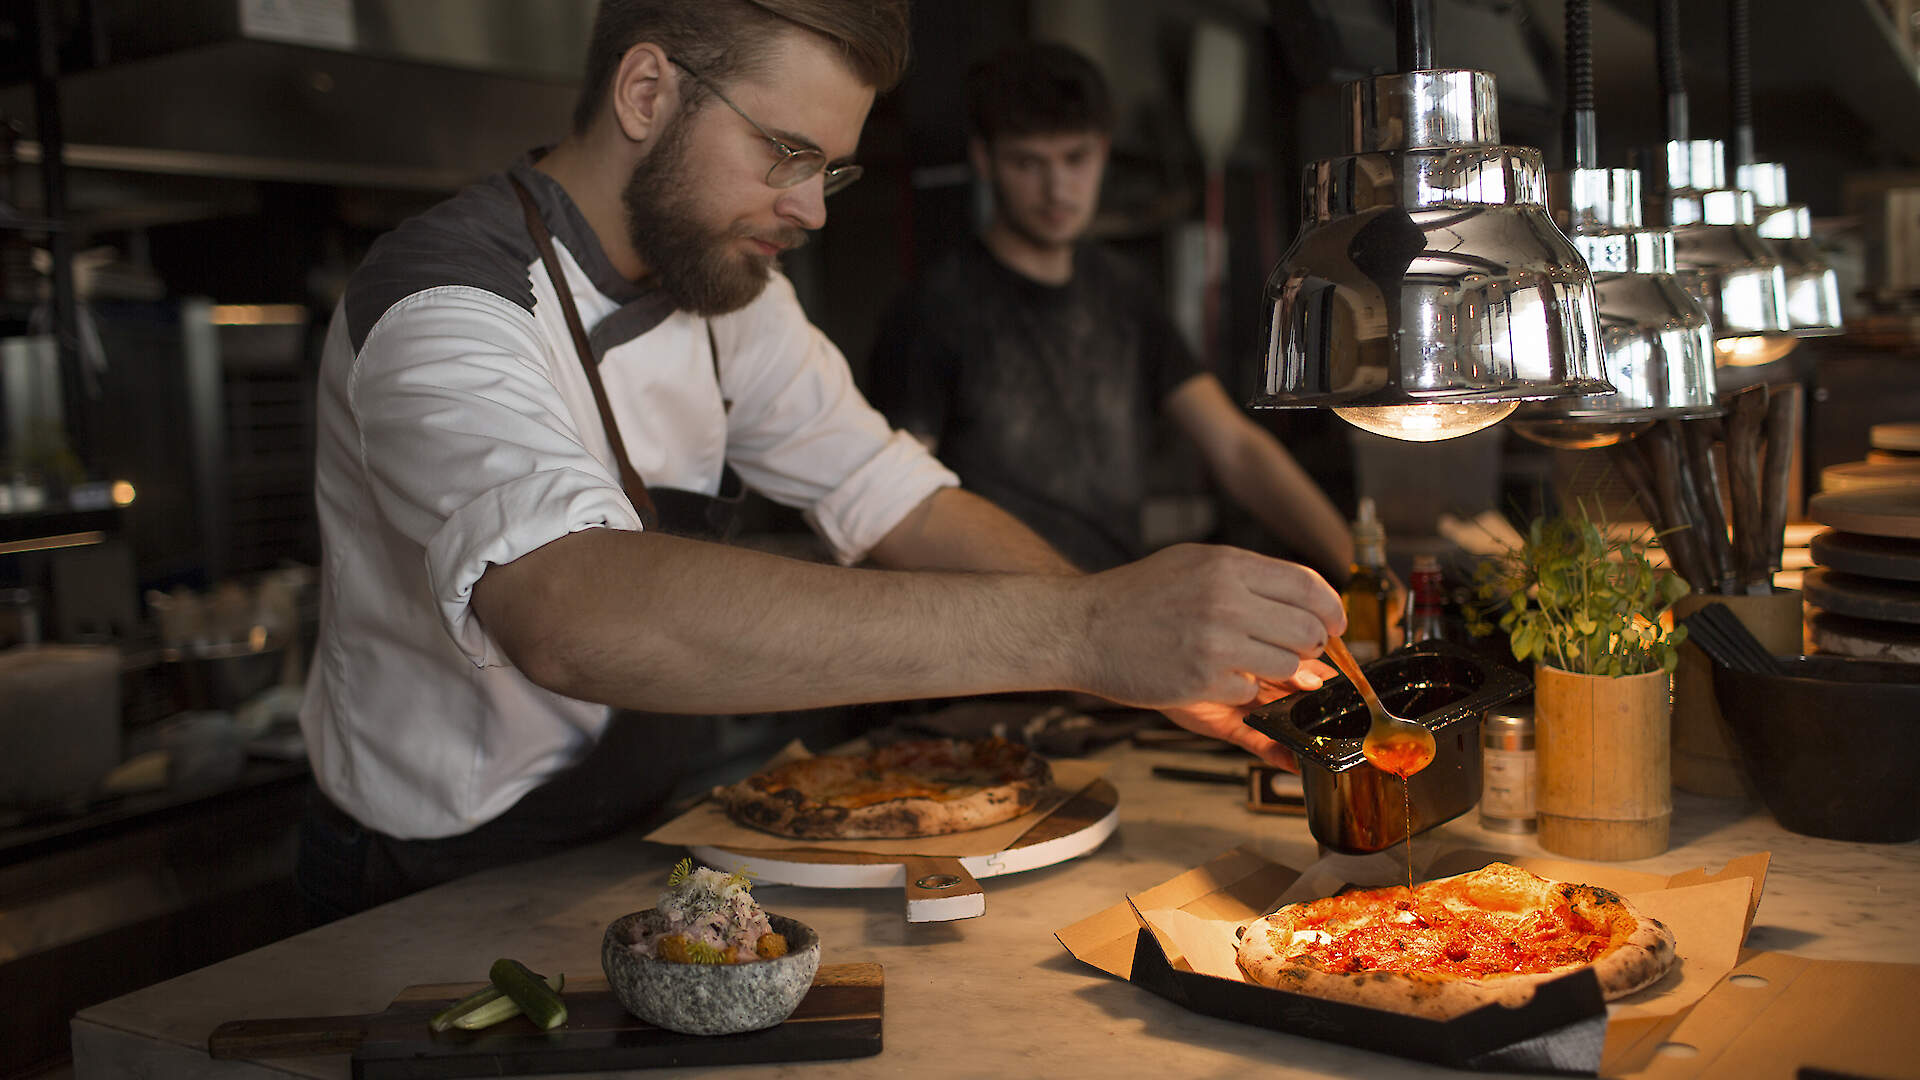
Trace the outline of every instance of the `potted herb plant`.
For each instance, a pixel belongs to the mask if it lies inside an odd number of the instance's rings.
[[[1686,630],[1663,625],[1662,618],[1689,589],[1678,577],[1655,568],[1645,556],[1650,536],[1609,537],[1601,525],[1582,515],[1535,519],[1520,547],[1480,568],[1468,614],[1474,633],[1490,633],[1495,622],[1507,633],[1514,657],[1534,662],[1538,835],[1544,849],[1596,860],[1641,858],[1666,850],[1672,806],[1670,760],[1670,680]]]

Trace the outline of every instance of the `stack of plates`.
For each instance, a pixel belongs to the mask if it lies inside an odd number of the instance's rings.
[[[1827,492],[1862,490],[1874,487],[1920,487],[1920,456],[1912,458],[1883,461],[1860,461],[1833,465],[1820,470],[1820,491]]]
[[[1868,463],[1891,463],[1920,460],[1920,421],[1873,424],[1869,430],[1869,443],[1871,448],[1867,457]]]
[[[1809,501],[1808,516],[1830,528],[1811,539],[1811,552],[1816,566],[1806,572],[1801,586],[1809,609],[1809,634],[1815,648],[1822,652],[1873,659],[1920,662],[1920,483],[1824,492]]]

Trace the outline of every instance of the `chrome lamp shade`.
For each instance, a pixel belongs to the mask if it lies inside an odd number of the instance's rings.
[[[1355,425],[1394,437],[1424,441],[1461,435],[1499,421],[1524,400],[1611,393],[1602,366],[1594,291],[1585,259],[1554,224],[1546,208],[1546,174],[1537,150],[1499,145],[1494,79],[1489,73],[1463,70],[1419,70],[1364,79],[1343,87],[1352,153],[1312,163],[1304,174],[1302,230],[1267,283],[1268,341],[1263,391],[1252,407],[1330,407]]]
[[[1514,428],[1532,441],[1563,449],[1590,449],[1619,443],[1661,419],[1718,415],[1723,411],[1717,400],[1712,327],[1707,310],[1674,279],[1674,231],[1642,224],[1640,173],[1629,169],[1571,169],[1550,177],[1550,199],[1554,216],[1588,264],[1593,276],[1605,369],[1616,393],[1524,403],[1513,415]]]
[[[1782,358],[1798,344],[1791,332],[1786,308],[1787,280],[1774,246],[1755,228],[1756,206],[1753,193],[1726,185],[1723,144],[1718,140],[1686,140],[1666,143],[1666,217],[1675,230],[1676,276],[1685,289],[1703,304],[1713,321],[1718,366],[1757,366]]]
[[[1785,303],[1790,331],[1797,337],[1826,336],[1845,332],[1837,273],[1812,239],[1810,211],[1806,204],[1788,201],[1786,167],[1777,161],[1741,165],[1736,171],[1735,185],[1755,196],[1757,232],[1772,243],[1782,264],[1786,284]]]

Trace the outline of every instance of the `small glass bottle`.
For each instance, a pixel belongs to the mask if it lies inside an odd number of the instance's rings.
[[[1402,587],[1386,562],[1384,529],[1378,519],[1374,501],[1370,498],[1361,498],[1353,528],[1356,561],[1342,597],[1348,624],[1344,639],[1356,661],[1362,663],[1378,659],[1398,647]]]
[[[1407,614],[1404,623],[1406,645],[1411,645],[1422,641],[1443,639],[1445,635],[1445,609],[1446,597],[1443,573],[1436,557],[1429,555],[1420,555],[1415,557],[1410,574]]]

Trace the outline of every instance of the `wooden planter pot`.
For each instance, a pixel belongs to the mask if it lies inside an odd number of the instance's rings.
[[[1538,779],[1538,840],[1544,849],[1571,857],[1604,860],[1625,860],[1651,856],[1667,850],[1672,806],[1670,759],[1671,704],[1668,674],[1661,672],[1615,678],[1574,674],[1537,664],[1535,671],[1535,714]]]
[[[1732,736],[1717,704],[1710,659],[1692,642],[1679,645],[1679,663],[1673,677],[1672,774],[1675,786],[1691,793],[1721,797],[1741,797],[1755,794],[1734,750]],[[1795,655],[1802,652],[1803,620],[1802,594],[1796,590],[1779,589],[1767,596],[1695,594],[1680,598],[1673,608],[1674,619],[1682,619],[1713,603],[1722,603],[1774,655]]]

